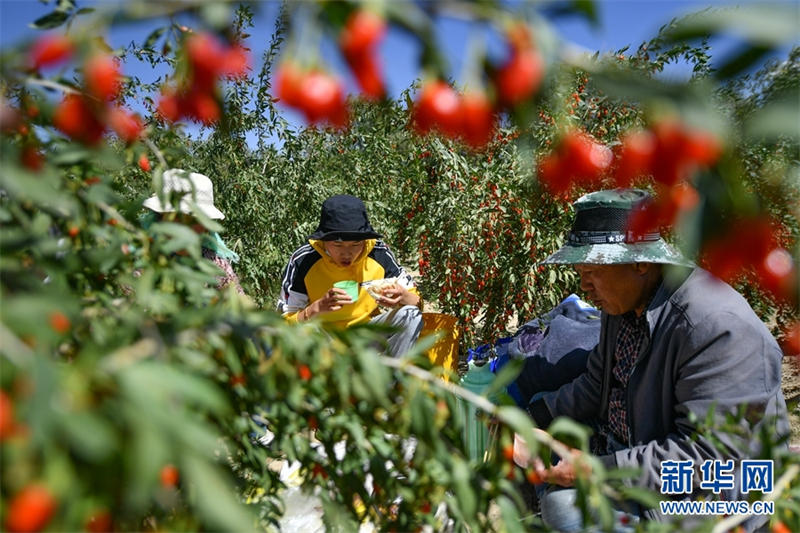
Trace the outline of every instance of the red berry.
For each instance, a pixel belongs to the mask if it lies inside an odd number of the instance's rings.
[[[789,355],[795,355],[800,356],[800,321],[796,321],[784,331],[783,346],[784,352]]]
[[[360,54],[346,57],[348,64],[353,72],[364,95],[371,100],[380,100],[385,94],[385,89],[382,77],[382,70],[379,61],[374,53],[370,52]]]
[[[701,165],[712,165],[717,161],[722,151],[720,143],[716,136],[709,132],[695,129],[685,129],[684,134],[684,143],[687,156],[694,162]]]
[[[171,464],[167,464],[162,467],[159,474],[161,486],[168,489],[176,487],[179,481],[180,477],[179,470],[175,466]]]
[[[74,46],[71,40],[67,36],[54,34],[47,34],[38,38],[30,50],[30,64],[36,69],[45,66],[55,65],[70,58],[74,50]]]
[[[179,119],[181,115],[181,103],[179,98],[175,91],[170,89],[164,89],[158,102],[157,112],[162,118],[170,122],[173,122]]]
[[[138,165],[142,171],[147,172],[151,171],[151,165],[149,160],[146,155],[147,154],[142,153],[139,158],[138,161]]]
[[[242,78],[246,76],[250,66],[249,51],[241,45],[237,44],[231,47],[224,52],[222,60],[221,71],[224,75],[234,78]]]
[[[143,129],[143,125],[141,119],[136,115],[120,107],[115,107],[110,110],[108,117],[109,124],[119,137],[122,140],[126,143],[131,143],[135,141],[141,136]]]
[[[345,56],[358,54],[368,50],[376,45],[383,37],[386,31],[386,24],[383,18],[373,11],[363,9],[354,12],[350,15],[340,36],[340,46]]]
[[[602,175],[610,166],[613,157],[610,150],[603,144],[598,142],[585,132],[577,130],[571,130],[563,137],[560,149],[560,155],[572,180],[591,184],[597,182]]]
[[[21,164],[30,170],[35,172],[40,171],[44,163],[44,158],[39,150],[34,146],[29,144],[23,147],[20,157]]]
[[[68,231],[68,235],[72,238],[73,238],[77,237],[80,232],[80,229],[76,226],[71,226]]]
[[[64,334],[68,332],[71,326],[71,323],[68,317],[59,311],[53,311],[49,316],[49,322],[52,329],[56,332],[60,334]]]
[[[102,101],[113,100],[118,96],[122,87],[118,61],[115,57],[107,54],[96,54],[89,59],[84,66],[84,74],[88,91],[93,95]]]
[[[464,94],[461,99],[461,112],[462,133],[465,140],[468,144],[474,148],[480,148],[486,145],[491,139],[494,133],[495,119],[490,102],[486,95],[481,92],[470,91]]]
[[[57,503],[49,489],[42,485],[34,484],[25,487],[13,497],[8,506],[5,527],[10,532],[33,532],[42,531],[56,511]]]
[[[113,530],[113,521],[110,513],[105,509],[101,508],[92,513],[89,517],[85,525],[85,530],[90,533],[107,533]]]
[[[315,71],[305,75],[300,82],[298,96],[300,101],[299,105],[304,112],[309,123],[313,124],[326,121],[330,122],[335,125],[341,125],[342,117],[342,112],[346,110],[343,91],[340,82],[329,74],[319,71]]]
[[[519,51],[514,51],[508,61],[495,73],[494,82],[499,102],[503,105],[513,107],[528,99],[536,93],[544,76],[544,62],[538,51],[533,48]]]
[[[275,79],[275,97],[287,106],[299,108],[301,104],[300,89],[300,84],[303,78],[303,73],[295,63],[291,62],[284,62],[278,69]]]
[[[508,461],[513,461],[514,457],[514,448],[513,444],[509,443],[509,444],[505,445],[502,450],[503,457]]]
[[[73,139],[92,145],[97,143],[102,137],[105,127],[96,117],[93,109],[82,97],[69,93],[58,105],[53,116],[53,123],[55,127]]]
[[[558,155],[550,153],[540,159],[537,168],[537,176],[540,182],[553,194],[560,195],[566,192],[571,187],[571,179],[569,175],[565,170],[561,160]]]
[[[308,365],[304,364],[300,364],[298,368],[298,373],[301,380],[306,381],[310,380],[312,376],[312,373]]]
[[[221,110],[216,98],[210,93],[203,91],[193,91],[186,95],[183,101],[186,113],[191,117],[201,122],[206,125],[210,125],[219,121],[221,117]]]
[[[192,86],[196,89],[203,91],[211,89],[216,82],[225,60],[225,53],[216,38],[208,33],[200,33],[189,36],[186,41],[185,46],[187,57],[192,68]]]
[[[639,177],[649,174],[656,144],[655,137],[650,131],[635,131],[627,134],[622,138],[621,145],[615,163],[613,177],[618,187],[628,187]]]
[[[460,112],[461,106],[459,95],[448,85],[441,81],[434,81],[423,86],[413,111],[415,127],[419,133],[423,134],[435,129],[451,137],[456,137],[461,129],[461,116]]]
[[[12,400],[4,391],[0,390],[0,442],[11,436],[14,432],[15,426],[14,407]]]
[[[526,478],[529,483],[536,485],[543,483],[543,481],[541,477],[533,470],[528,470],[526,473]]]

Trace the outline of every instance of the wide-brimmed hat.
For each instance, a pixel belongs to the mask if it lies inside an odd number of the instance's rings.
[[[565,245],[546,259],[542,264],[617,264],[642,262],[694,266],[691,262],[683,257],[678,251],[664,241],[659,233],[652,233],[637,235],[627,229],[627,222],[631,211],[652,199],[646,191],[635,189],[616,189],[593,192],[579,198],[573,205],[576,212],[575,220]]]
[[[322,205],[319,225],[315,232],[309,236],[309,240],[317,240],[330,241],[334,240],[351,241],[356,241],[381,238],[382,236],[373,229],[369,222],[364,204],[359,198],[349,195],[336,195],[325,200]]]
[[[213,187],[211,180],[205,175],[178,169],[169,169],[164,172],[162,178],[162,195],[167,203],[163,203],[157,194],[143,201],[143,206],[153,211],[160,213],[177,211],[193,215],[195,208],[211,219],[221,220],[225,218],[223,213],[214,206]],[[177,208],[170,201],[176,197],[176,193],[181,196]]]

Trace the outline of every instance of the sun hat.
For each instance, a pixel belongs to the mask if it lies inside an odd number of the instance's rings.
[[[693,266],[692,262],[686,259],[675,249],[666,242],[658,232],[636,236],[626,228],[628,219],[633,210],[651,200],[650,194],[645,191],[637,189],[616,189],[592,192],[581,197],[573,205],[577,214],[565,245],[546,259],[542,264],[618,264],[643,262]]]
[[[221,220],[225,218],[223,213],[214,206],[212,181],[205,175],[178,169],[169,169],[164,172],[162,178],[162,195],[167,203],[163,204],[158,195],[154,195],[143,202],[143,206],[158,213],[173,212],[178,211],[182,213],[193,214],[194,207],[211,219]],[[181,195],[177,209],[170,203],[177,193]]]
[[[358,241],[383,237],[373,229],[369,222],[364,204],[359,198],[349,195],[335,195],[325,200],[322,205],[319,225],[315,232],[309,236],[309,240],[315,240],[330,241],[334,240],[351,241]]]

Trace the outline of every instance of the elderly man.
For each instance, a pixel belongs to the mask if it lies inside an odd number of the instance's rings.
[[[656,233],[636,238],[625,229],[629,212],[650,197],[643,190],[598,191],[581,197],[574,205],[577,215],[566,245],[544,261],[548,264],[573,264],[581,277],[581,288],[602,311],[600,341],[589,356],[586,372],[570,383],[530,404],[527,408],[539,427],[546,428],[555,417],[567,416],[595,427],[600,460],[608,467],[631,467],[641,470],[636,484],[658,491],[662,488],[662,461],[691,461],[695,491],[670,497],[697,500],[701,465],[707,460],[734,460],[736,485],[721,492],[720,499],[743,500],[739,473],[741,460],[759,456],[757,435],[763,428],[771,435],[788,435],[786,405],[781,392],[781,352],[777,342],[738,292],[700,268],[693,268]],[[538,459],[533,467],[548,484],[540,494],[543,519],[556,530],[584,530],[581,514],[574,505],[576,472],[571,461],[561,461],[547,469]],[[719,432],[698,434],[693,419],[703,420],[712,408],[719,418],[744,411],[739,438]],[[621,521],[626,523],[632,518],[665,519],[658,509],[641,512],[636,508]],[[745,526],[749,531],[765,521],[766,517],[749,519]]]

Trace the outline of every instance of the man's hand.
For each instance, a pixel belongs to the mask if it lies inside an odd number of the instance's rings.
[[[419,297],[405,288],[395,283],[394,285],[384,288],[381,292],[377,302],[381,305],[391,308],[407,305],[417,305],[419,301]]]
[[[543,462],[537,457],[534,458],[531,465],[536,475],[545,482],[565,487],[570,487],[574,485],[578,475],[576,468],[582,468],[582,475],[586,476],[590,473],[590,469],[583,456],[583,452],[576,449],[571,449],[571,461],[562,459],[554,467],[546,468]]]

